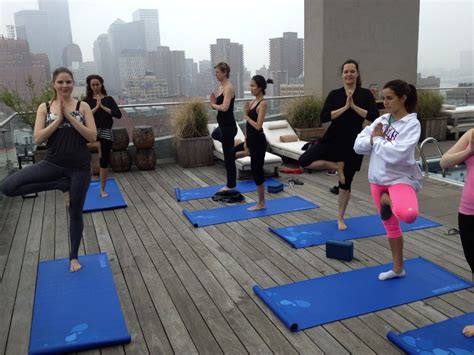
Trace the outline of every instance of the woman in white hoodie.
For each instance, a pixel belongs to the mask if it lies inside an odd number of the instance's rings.
[[[403,241],[400,220],[406,223],[413,223],[418,215],[418,203],[416,194],[421,188],[422,172],[415,159],[415,150],[420,137],[421,127],[415,111],[417,100],[416,87],[401,80],[392,80],[383,87],[384,105],[388,113],[378,118],[358,135],[354,147],[355,152],[359,154],[370,155],[370,162],[368,175],[374,202],[379,212],[387,234],[393,258],[393,269],[379,274],[379,280],[385,280],[406,275],[403,264]]]

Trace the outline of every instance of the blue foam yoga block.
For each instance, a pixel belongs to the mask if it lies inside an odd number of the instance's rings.
[[[347,261],[351,261],[353,258],[353,242],[349,241],[330,240],[326,242],[326,257],[330,258],[343,260]]]
[[[267,189],[268,193],[277,193],[283,191],[284,187],[285,186],[281,183],[277,183],[279,184],[267,185]]]

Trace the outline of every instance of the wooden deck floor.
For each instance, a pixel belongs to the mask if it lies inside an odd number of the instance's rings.
[[[465,290],[313,328],[292,334],[255,295],[251,288],[256,284],[267,287],[390,262],[391,257],[385,237],[359,239],[355,241],[356,259],[349,263],[325,258],[324,246],[296,250],[268,232],[268,228],[332,219],[337,216],[335,196],[328,193],[329,181],[318,178],[319,174],[302,175],[305,185],[285,190],[279,197],[297,193],[321,205],[319,209],[194,229],[182,214],[182,208],[199,209],[220,206],[209,199],[180,203],[175,200],[174,189],[223,183],[223,165],[185,170],[174,164],[165,164],[150,172],[133,172],[115,175],[127,201],[128,208],[85,215],[85,227],[81,253],[107,252],[127,325],[132,337],[132,344],[87,352],[91,354],[193,354],[245,353],[314,354],[396,354],[401,353],[384,337],[388,330],[403,331],[433,323],[474,310],[474,289]],[[27,354],[37,267],[39,261],[68,256],[67,219],[63,196],[57,192],[46,192],[33,199],[2,199],[0,220],[0,353]],[[446,226],[405,234],[405,257],[422,256],[467,279],[471,276],[464,258],[458,236],[448,236]],[[354,191],[347,216],[356,216],[375,212],[369,195],[361,191]],[[256,199],[255,192],[246,197]]]

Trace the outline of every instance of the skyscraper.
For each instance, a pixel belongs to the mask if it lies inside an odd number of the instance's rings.
[[[8,39],[15,39],[15,26],[13,25],[6,25],[6,35]]]
[[[146,51],[156,51],[157,47],[160,46],[160,35],[158,14],[158,10],[154,9],[138,9],[132,14],[133,18],[133,21],[144,21],[144,26],[146,46]]]
[[[48,17],[46,11],[30,10],[22,10],[14,14],[15,25],[17,33],[17,39],[27,41],[29,45],[29,50],[33,53],[43,53],[48,54],[49,59],[53,51],[49,45],[50,39],[44,34],[48,33]]]
[[[51,50],[50,61],[53,69],[63,65],[62,55],[64,48],[69,44],[73,43],[68,4],[68,0],[38,0],[38,6],[40,11],[44,11],[47,13],[48,23],[48,32],[46,36],[48,41],[48,45],[51,46]]]
[[[39,10],[23,10],[14,14],[15,24],[17,31],[17,38],[27,40],[29,44],[32,53],[45,53],[49,56],[50,64],[52,69],[63,65],[63,51],[66,46],[72,43],[72,38],[68,4],[68,0],[38,0]]]
[[[109,65],[111,66],[112,74],[116,79],[120,77],[118,58],[120,57],[123,50],[145,50],[146,47],[144,22],[143,20],[126,23],[120,19],[118,19],[109,26],[108,32],[108,36],[111,52],[111,61]],[[115,80],[112,84],[114,85],[113,89],[120,93],[119,80]]]
[[[282,37],[269,39],[270,57],[270,61],[269,72],[274,81],[274,95],[280,95],[280,84],[288,84],[291,80],[297,78],[303,74],[304,52],[304,40],[298,37],[297,32],[284,32]]]
[[[171,79],[172,83],[171,87],[173,91],[168,92],[170,96],[186,96],[186,74],[185,51],[174,50],[170,51],[171,61]],[[170,90],[170,84],[169,87]]]
[[[94,55],[94,60],[96,64],[98,73],[100,75],[103,77],[106,83],[107,90],[109,90],[111,94],[115,94],[119,93],[119,82],[118,77],[114,75],[113,66],[112,67],[113,60],[109,42],[107,34],[100,34],[94,43],[93,51]]]
[[[235,89],[236,98],[244,98],[244,68],[243,45],[237,43],[233,43],[228,39],[217,39],[215,44],[210,44],[211,64],[213,66],[220,62],[224,62],[228,63],[231,69],[230,75],[230,79]]]
[[[151,52],[147,52],[147,59],[146,66],[147,70],[153,72],[157,78],[161,80],[165,80],[167,84],[168,88],[168,94],[173,96],[175,90],[173,84],[171,69],[171,57],[170,48],[166,46],[158,46],[155,51]]]
[[[49,62],[44,55],[35,55],[30,53],[28,42],[25,40],[17,40],[4,38],[0,37],[0,73],[0,85],[17,91],[21,97],[26,97],[30,94],[26,83],[29,76],[35,84],[36,94],[41,93],[48,83],[49,77]]]
[[[67,67],[68,68],[72,68],[72,64],[73,62],[82,63],[83,59],[82,58],[82,53],[80,47],[76,44],[73,43],[68,45],[63,49],[63,66]]]

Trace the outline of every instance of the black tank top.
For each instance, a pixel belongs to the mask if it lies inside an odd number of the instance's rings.
[[[259,134],[263,132],[263,129],[258,130],[254,128],[251,124],[247,122],[246,125],[246,133],[247,137],[250,136]],[[255,106],[255,107],[250,110],[249,109],[248,117],[252,119],[252,121],[257,122],[258,117],[257,108],[259,105],[264,99],[261,99]]]
[[[217,116],[217,121],[219,126],[224,127],[233,126],[235,125],[234,108],[235,95],[231,100],[228,110],[224,112],[222,111],[218,111]],[[224,98],[223,92],[222,94],[217,97],[216,100],[216,104],[219,105],[223,104]]]
[[[46,144],[47,150],[46,160],[61,167],[67,168],[90,169],[91,156],[87,146],[87,140],[64,118],[62,123],[48,139]],[[82,114],[79,110],[80,104],[79,100],[76,106],[76,110],[70,113],[76,120],[85,125],[85,120]],[[47,109],[46,126],[49,126],[56,119],[56,115],[50,111],[49,102],[46,103]]]

